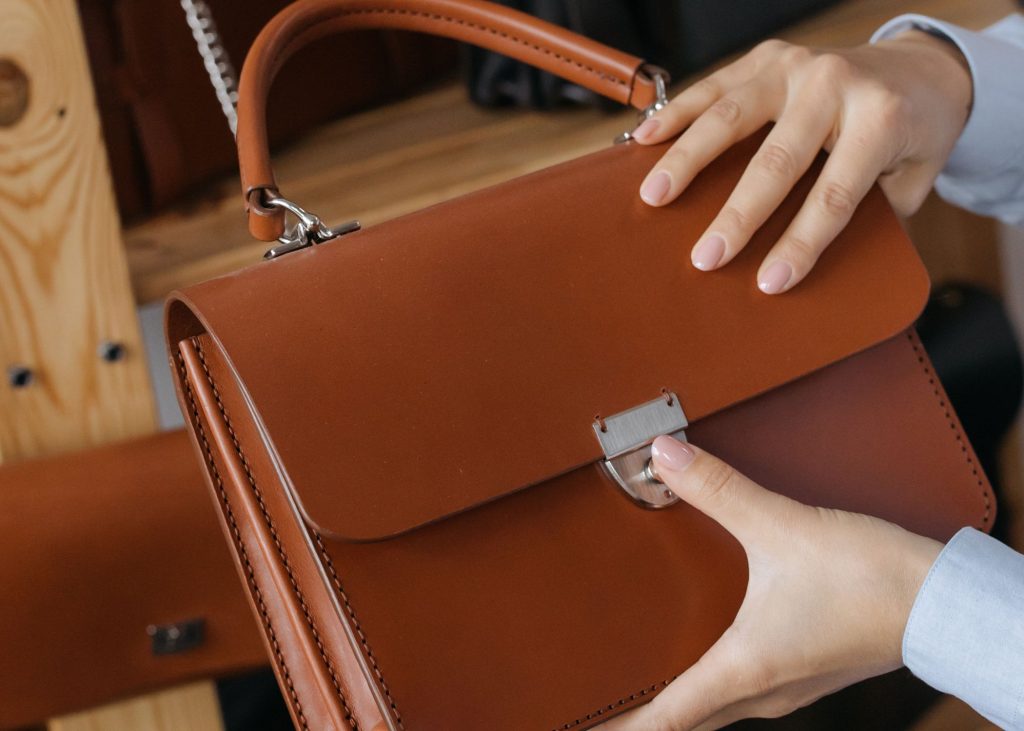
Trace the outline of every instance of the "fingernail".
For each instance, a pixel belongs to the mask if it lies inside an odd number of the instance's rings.
[[[649,118],[636,128],[632,134],[633,137],[641,141],[649,138],[653,136],[660,126],[660,121],[655,118]]]
[[[723,237],[717,234],[711,234],[701,241],[697,245],[692,251],[691,258],[693,265],[698,269],[704,271],[710,270],[717,266],[723,258],[725,251],[726,243]]]
[[[688,467],[695,457],[694,451],[687,445],[669,436],[658,436],[652,444],[652,456],[660,467],[676,471],[680,471]]]
[[[760,278],[758,284],[759,288],[766,294],[776,294],[782,291],[792,277],[792,269],[790,265],[783,261],[778,261],[769,266],[764,272]]]
[[[664,171],[660,171],[647,179],[643,184],[640,190],[640,196],[648,205],[656,205],[662,202],[668,194],[671,184],[671,179],[668,173]]]

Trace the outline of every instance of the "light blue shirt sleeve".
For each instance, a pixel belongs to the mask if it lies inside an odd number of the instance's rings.
[[[889,21],[873,35],[871,42],[887,39],[914,28],[921,29],[943,36],[958,46],[968,62],[973,76],[974,99],[968,122],[935,186],[941,196],[954,204],[1016,226],[1024,226],[1024,15],[1014,14],[979,33],[921,15],[907,14]]]
[[[903,638],[903,658],[906,665],[915,675],[936,689],[959,697],[992,722],[1005,729],[1024,729],[1024,557],[998,541],[972,528],[965,528],[956,534],[939,555],[916,598]]]

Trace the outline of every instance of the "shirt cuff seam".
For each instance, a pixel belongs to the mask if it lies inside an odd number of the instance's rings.
[[[972,184],[976,181],[993,179],[1024,161],[1024,144],[1017,142],[1002,145],[996,144],[992,129],[995,120],[1000,120],[1020,106],[1024,97],[1015,86],[1011,87],[1004,73],[997,71],[1006,65],[1007,53],[1016,61],[1023,47],[994,34],[974,31],[919,14],[905,14],[888,21],[871,36],[871,43],[889,39],[910,29],[921,29],[939,36],[957,47],[966,60],[972,81],[974,99],[970,113],[946,161],[942,174],[943,178],[952,181],[961,180]]]
[[[957,532],[943,548],[932,565],[925,579],[914,600],[903,637],[901,651],[904,664],[906,667],[908,658],[912,634],[918,615],[918,608],[923,603],[926,592],[935,576],[950,554],[952,548],[969,529],[965,528]]]

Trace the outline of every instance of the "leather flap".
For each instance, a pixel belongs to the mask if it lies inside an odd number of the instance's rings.
[[[722,205],[760,140],[759,136],[729,151],[702,174],[682,198],[666,208],[652,209],[638,199],[637,186],[665,147],[617,146],[192,288],[171,298],[167,331],[172,344],[205,328],[225,352],[300,509],[316,529],[339,538],[366,540],[392,536],[529,486],[604,457],[591,425],[597,415],[610,415],[658,397],[663,388],[677,393],[690,422],[795,379],[893,336],[910,325],[926,303],[929,277],[882,194],[874,189],[805,282],[787,295],[769,297],[757,291],[755,277],[759,264],[804,200],[817,167],[732,264],[715,273],[697,272],[688,261],[691,247]]]

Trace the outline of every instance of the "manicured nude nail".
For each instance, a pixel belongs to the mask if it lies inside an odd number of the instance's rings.
[[[632,134],[633,137],[642,141],[649,139],[654,135],[660,126],[660,120],[653,118],[649,118],[636,128]]]
[[[790,265],[783,261],[778,261],[769,266],[760,277],[758,284],[759,288],[766,294],[776,294],[782,292],[792,277],[792,269]]]
[[[669,436],[658,436],[652,444],[652,455],[659,468],[669,470],[680,471],[688,467],[695,457],[694,451],[687,445]]]
[[[668,193],[671,185],[671,179],[668,173],[664,171],[659,171],[647,179],[643,184],[640,190],[640,196],[648,205],[658,205],[664,200]]]
[[[717,234],[711,234],[697,244],[693,250],[691,256],[692,263],[698,269],[705,271],[715,268],[721,261],[725,253],[726,243],[723,237]]]

